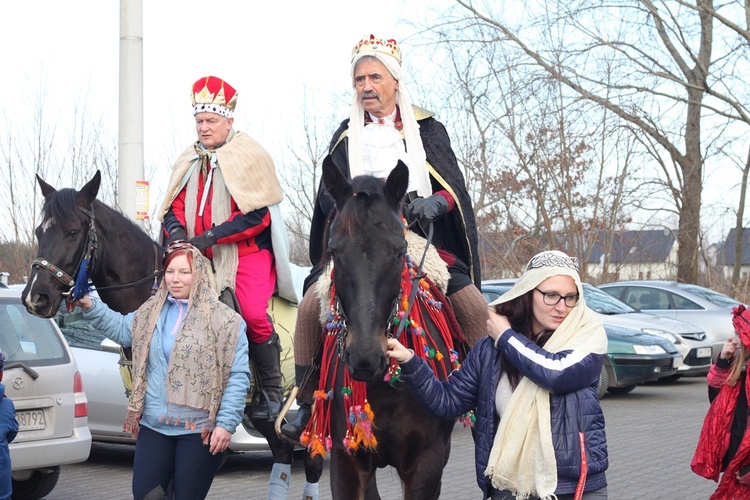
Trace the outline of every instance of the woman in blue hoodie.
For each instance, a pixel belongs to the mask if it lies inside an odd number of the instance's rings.
[[[177,500],[206,498],[216,472],[221,464],[232,434],[241,421],[250,380],[246,326],[241,316],[220,302],[212,284],[208,262],[195,247],[181,240],[170,244],[165,253],[164,278],[156,294],[133,313],[123,315],[86,296],[77,302],[92,325],[123,347],[131,347],[133,355],[132,386],[125,426],[136,438],[136,445],[132,487],[135,500],[171,498],[169,490]]]
[[[578,269],[578,261],[559,251],[546,251],[534,256],[513,288],[490,305],[489,336],[478,342],[460,368],[445,381],[438,381],[426,363],[393,339],[389,340],[388,355],[400,363],[404,380],[417,399],[439,418],[454,418],[474,408],[476,415],[475,453],[477,480],[485,498],[496,500],[527,499],[607,499],[605,472],[608,464],[604,419],[596,389],[608,341],[601,322],[585,304]]]

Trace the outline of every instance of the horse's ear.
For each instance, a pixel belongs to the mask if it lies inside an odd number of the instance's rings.
[[[395,168],[390,173],[386,181],[386,194],[389,202],[394,208],[398,208],[407,190],[409,181],[409,171],[407,166],[403,161],[399,160]]]
[[[334,200],[337,208],[340,210],[346,202],[352,195],[352,189],[350,183],[337,167],[333,161],[330,154],[324,159],[323,166],[323,180],[325,187]]]
[[[78,193],[77,198],[79,202],[83,202],[82,204],[87,207],[92,205],[97,196],[101,181],[101,175],[99,170],[97,170],[94,176]]]
[[[55,188],[48,184],[37,174],[36,175],[37,181],[39,185],[44,198],[46,199],[57,191]]]

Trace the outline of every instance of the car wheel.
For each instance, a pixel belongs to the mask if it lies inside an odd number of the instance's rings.
[[[635,384],[623,387],[614,387],[608,388],[608,392],[610,392],[614,394],[621,394],[628,393],[634,390],[636,386]]]
[[[41,470],[23,471],[19,474],[14,472],[12,478],[12,500],[36,500],[45,497],[53,490],[57,483],[60,475],[60,467],[56,466]]]
[[[603,365],[602,368],[597,389],[597,394],[600,399],[605,395],[608,389],[609,381],[609,377],[606,366]]]

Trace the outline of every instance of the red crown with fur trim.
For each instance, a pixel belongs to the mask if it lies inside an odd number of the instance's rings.
[[[402,54],[395,39],[383,39],[377,38],[371,34],[359,41],[354,47],[352,51],[352,61],[361,56],[377,53],[380,53],[388,55],[396,59],[399,65],[402,63]]]
[[[214,76],[208,76],[200,79],[193,84],[192,93],[192,101],[194,109],[194,115],[205,112],[215,113],[228,118],[231,117],[235,108],[238,94],[234,88],[222,79]]]

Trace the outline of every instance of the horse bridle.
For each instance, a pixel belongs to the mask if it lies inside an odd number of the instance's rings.
[[[89,218],[88,230],[86,243],[73,276],[68,275],[67,273],[47,260],[42,258],[36,258],[32,263],[32,268],[39,267],[51,273],[57,279],[70,288],[65,292],[61,292],[64,297],[74,300],[81,297],[71,297],[78,275],[81,271],[81,266],[88,255],[88,259],[87,267],[92,268],[97,246],[97,236],[95,226],[95,215],[93,211],[80,206],[78,206],[79,210]]]
[[[67,273],[44,258],[37,258],[32,263],[32,267],[38,267],[47,271],[69,288],[61,294],[70,301],[76,300],[81,297],[72,296],[73,291],[84,260],[88,258],[87,267],[87,271],[93,268],[97,248],[97,236],[95,224],[95,215],[93,209],[89,210],[84,207],[78,206],[79,210],[88,217],[88,231],[86,243],[84,249],[76,266],[76,270],[73,276],[68,275]],[[158,254],[156,245],[154,245],[154,254],[155,264],[153,273],[134,282],[97,288],[98,291],[123,289],[137,286],[153,279],[152,291],[158,286],[158,277],[162,274],[158,267]]]
[[[424,250],[418,267],[414,276],[412,277],[411,290],[407,306],[403,316],[399,322],[397,330],[395,334],[388,333],[388,338],[394,338],[398,340],[404,329],[409,322],[409,318],[416,296],[419,281],[425,277],[422,270],[433,236],[434,231],[432,222],[430,222],[428,228],[428,233]],[[341,308],[340,300],[337,293],[334,292],[332,308],[333,313],[333,319],[325,326],[329,330],[337,330],[337,342],[340,355],[343,355],[345,340],[348,332],[345,312]],[[397,317],[400,299],[397,295],[393,302],[389,318],[393,318]]]

